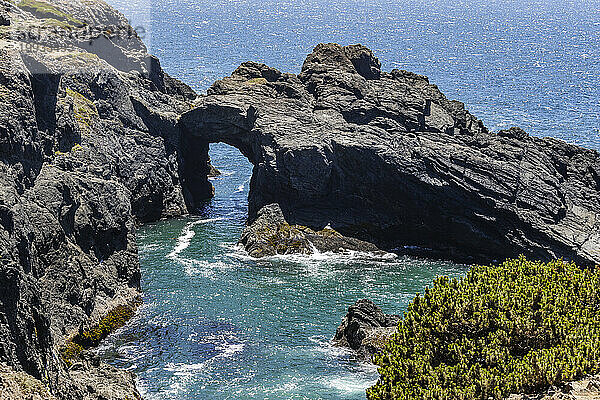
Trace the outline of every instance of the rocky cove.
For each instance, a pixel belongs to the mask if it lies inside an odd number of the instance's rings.
[[[399,70],[384,72],[372,51],[360,45],[319,44],[308,57],[299,75],[282,72],[259,63],[245,62],[228,77],[218,81],[202,96],[164,72],[122,15],[101,1],[52,1],[46,3],[1,1],[0,62],[0,183],[0,260],[0,354],[3,398],[26,398],[35,394],[63,399],[118,399],[139,397],[132,374],[109,366],[88,350],[99,344],[108,334],[124,324],[139,304],[140,280],[136,225],[196,212],[214,192],[210,176],[209,144],[220,142],[236,147],[253,165],[248,202],[248,226],[240,239],[252,256],[344,250],[405,253],[471,262],[489,262],[522,254],[541,260],[562,257],[588,267],[600,263],[599,223],[600,163],[598,153],[554,139],[531,137],[517,128],[492,133],[459,102],[447,99],[426,77]],[[34,29],[42,38],[27,36]]]

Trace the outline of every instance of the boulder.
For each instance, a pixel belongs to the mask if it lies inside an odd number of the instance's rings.
[[[258,258],[268,256],[291,254],[312,254],[316,252],[331,252],[336,253],[353,251],[383,254],[375,245],[353,238],[346,237],[327,227],[319,231],[315,231],[307,227],[296,225],[291,225],[285,221],[283,214],[278,204],[271,204],[264,207],[259,211],[256,219],[246,227],[240,239],[249,255]]]
[[[370,300],[366,299],[362,299],[357,301],[354,305],[350,306],[347,314],[338,328],[334,340],[334,344],[338,346],[348,347],[356,351],[360,359],[371,361],[373,355],[382,350],[387,342],[397,330],[397,327],[401,316],[395,315],[384,314],[381,309]]]

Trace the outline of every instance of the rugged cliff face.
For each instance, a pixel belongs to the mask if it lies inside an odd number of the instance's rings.
[[[379,61],[363,46],[344,47],[334,44],[320,44],[307,58],[299,75],[286,74],[261,64],[244,63],[231,76],[215,83],[179,121],[187,137],[201,148],[211,142],[224,142],[239,148],[255,166],[250,187],[249,210],[251,221],[263,206],[278,202],[287,222],[319,230],[328,225],[343,234],[375,243],[381,248],[405,251],[419,249],[463,260],[489,261],[524,254],[537,259],[564,257],[585,265],[600,263],[600,160],[598,153],[549,138],[534,138],[517,128],[492,134],[458,102],[449,100],[425,77],[404,71],[381,72]],[[211,193],[208,181],[196,176],[197,183],[192,202]]]
[[[263,207],[278,202],[279,229],[302,226],[299,243],[306,247],[306,234],[321,237],[327,224],[344,235],[365,240],[386,249],[408,246],[428,247],[447,257],[502,258],[523,252],[534,258],[566,257],[583,264],[600,263],[600,167],[598,153],[550,139],[532,138],[518,128],[492,134],[458,102],[447,100],[426,78],[402,71],[383,72],[370,50],[360,46],[319,45],[307,59],[300,75],[285,74],[261,64],[245,63],[229,77],[214,84],[198,102],[192,90],[163,72],[157,59],[151,56],[123,17],[100,0],[0,1],[0,388],[3,398],[22,398],[34,390],[41,398],[113,400],[138,397],[132,375],[105,365],[85,350],[130,316],[139,296],[140,278],[134,224],[184,214],[212,195],[208,147],[211,142],[226,142],[239,148],[255,166],[251,184],[249,214],[254,221]],[[334,239],[356,247],[358,242],[335,234]],[[265,247],[258,236],[248,242]]]
[[[164,73],[157,59],[148,55],[142,42],[129,26],[124,17],[100,0],[71,1],[53,0],[46,3],[31,1],[0,1],[0,175],[0,362],[16,376],[24,372],[48,387],[53,395],[61,399],[132,399],[138,396],[131,376],[99,362],[80,348],[86,333],[106,335],[97,327],[122,324],[122,311],[133,307],[139,295],[140,275],[135,238],[135,223],[187,213],[179,170],[183,167],[177,151],[180,144],[180,132],[176,124],[179,115],[190,108],[193,91]],[[2,398],[10,396],[9,388],[18,386],[6,384],[2,389]],[[79,334],[77,345],[68,341]]]

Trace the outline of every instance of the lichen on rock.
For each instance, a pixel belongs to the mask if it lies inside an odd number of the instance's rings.
[[[369,252],[383,254],[375,245],[357,239],[346,237],[329,227],[318,230],[314,230],[308,227],[299,225],[291,225],[286,221],[278,204],[271,204],[264,207],[259,211],[256,219],[246,227],[240,239],[246,250],[250,256],[258,258],[269,256],[292,254],[312,254],[316,252],[332,252],[337,253],[351,251]]]

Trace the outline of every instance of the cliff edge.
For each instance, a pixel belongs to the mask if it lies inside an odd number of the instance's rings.
[[[87,351],[113,330],[126,322],[139,302],[140,274],[135,237],[135,224],[187,213],[185,194],[179,175],[181,161],[177,151],[181,138],[177,118],[196,96],[192,90],[164,73],[157,59],[147,54],[144,44],[122,15],[100,0],[46,1],[0,1],[0,363],[4,365],[2,398],[19,397],[19,377],[27,375],[59,399],[139,399],[132,375],[103,364]]]

